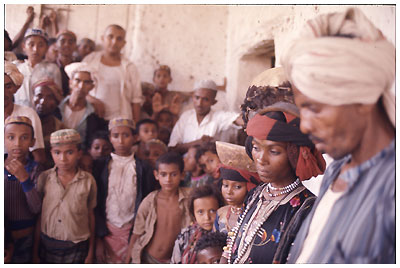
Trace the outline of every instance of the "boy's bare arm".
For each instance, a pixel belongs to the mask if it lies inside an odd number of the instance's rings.
[[[125,261],[126,264],[130,263],[131,257],[131,253],[133,246],[136,241],[140,236],[141,235],[132,234],[129,244],[127,253]]]
[[[141,105],[138,103],[134,103],[130,106],[132,106],[132,115],[134,122],[138,122],[140,119],[141,109]]]
[[[89,213],[89,226],[90,230],[89,247],[88,254],[86,258],[85,259],[85,264],[88,264],[93,263],[94,250],[95,240],[95,218],[94,209],[91,209]]]
[[[20,30],[14,38],[12,42],[12,49],[16,48],[19,46],[23,39],[26,31],[33,20],[35,15],[34,10],[35,9],[31,6],[29,6],[26,11],[27,16],[26,20],[24,24]]]

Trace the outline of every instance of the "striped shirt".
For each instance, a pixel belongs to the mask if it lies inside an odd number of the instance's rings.
[[[306,263],[395,263],[395,139],[389,145],[376,155],[360,165],[344,172],[340,177],[347,182],[348,187],[334,205],[312,253]],[[289,255],[288,263],[295,263],[302,250],[303,243],[307,236],[312,218],[321,199],[338,176],[343,165],[351,160],[351,156],[349,155],[342,159],[334,162],[327,169],[321,186],[320,193],[311,212],[304,222],[297,235]]]

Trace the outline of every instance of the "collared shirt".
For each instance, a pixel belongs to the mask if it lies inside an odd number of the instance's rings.
[[[395,263],[395,257],[395,139],[388,146],[371,158],[358,166],[343,172],[340,176],[347,184],[347,188],[335,203],[312,253],[306,263]],[[301,227],[292,248],[288,259],[289,263],[295,263],[303,247],[303,243],[307,236],[312,218],[318,205],[330,186],[338,176],[343,166],[351,160],[351,156],[349,155],[342,159],[333,162],[326,171],[319,195],[313,209]]]
[[[96,182],[91,174],[80,169],[79,168],[74,178],[64,187],[57,175],[56,166],[42,173],[38,178],[37,189],[43,196],[42,212],[41,217],[41,231],[48,236],[57,240],[70,241],[76,243],[87,240],[90,236],[89,219],[89,211],[95,208],[97,191]]]
[[[136,217],[134,225],[133,233],[141,236],[134,245],[131,254],[133,263],[140,263],[140,258],[142,250],[146,247],[151,240],[153,236],[155,229],[157,218],[157,195],[161,190],[157,190],[150,193],[142,202],[139,207]],[[178,197],[179,207],[182,212],[181,225],[182,228],[189,226],[191,220],[190,216],[189,211],[187,200],[189,194],[190,188],[179,188],[179,195]]]
[[[33,108],[33,99],[34,93],[31,87],[33,84],[43,77],[48,77],[52,78],[57,85],[61,88],[61,74],[57,65],[56,64],[43,61],[39,63],[32,67],[29,61],[25,60],[23,63],[19,62],[14,62],[19,70],[24,76],[23,84],[14,95],[14,99],[15,103]]]
[[[108,193],[106,201],[106,213],[107,221],[120,228],[124,225],[132,221],[135,215],[135,203],[137,191],[136,161],[133,154],[129,156],[121,156],[111,153],[112,159],[109,164],[110,170],[108,181]]]
[[[197,120],[196,112],[193,108],[183,113],[179,119],[176,123],[171,133],[170,140],[168,147],[173,147],[178,144],[182,144],[191,142],[200,139],[203,135],[207,135],[218,139],[217,135],[222,131],[226,130],[231,126],[233,126],[233,122],[238,118],[239,114],[234,112],[222,111],[214,111],[212,108],[210,111],[199,124]]]
[[[10,116],[25,116],[29,118],[31,120],[34,131],[34,133],[35,143],[33,147],[30,147],[30,151],[33,151],[37,149],[45,149],[44,142],[42,128],[41,122],[39,117],[35,110],[29,107],[21,105],[15,104],[12,112]]]
[[[119,103],[109,103],[107,96],[110,95],[105,95],[99,87],[94,88],[89,94],[99,99],[105,103],[106,113],[105,119],[110,120],[119,115],[109,111],[109,107],[113,109],[116,108],[109,105],[117,105],[120,115],[128,116],[128,118],[132,118],[132,112],[130,104],[135,103],[142,103],[143,101],[140,78],[139,73],[134,63],[128,60],[125,56],[121,56],[121,64],[117,67],[120,74],[120,88],[108,89],[120,93],[121,98]],[[83,62],[87,62],[98,74],[102,73],[101,70],[105,65],[101,63],[102,51],[92,52],[83,59]],[[111,78],[106,75],[99,78],[98,84],[105,84]]]

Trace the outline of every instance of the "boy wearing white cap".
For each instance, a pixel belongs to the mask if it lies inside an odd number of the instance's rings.
[[[218,139],[218,134],[226,130],[234,124],[239,126],[243,124],[243,120],[238,113],[225,111],[215,111],[211,108],[216,102],[217,86],[213,80],[203,80],[196,83],[194,87],[194,92],[192,97],[194,108],[183,113],[173,128],[168,146],[173,148],[181,153],[185,153],[189,147],[216,139]]]

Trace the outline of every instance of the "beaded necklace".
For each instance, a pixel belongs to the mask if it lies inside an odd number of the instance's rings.
[[[238,235],[241,226],[248,212],[252,206],[256,199],[255,197],[246,207],[245,211],[240,215],[235,227],[228,233],[227,246],[223,250],[228,253],[227,259],[228,261],[228,265],[232,263],[231,259],[233,252],[233,245]],[[244,240],[244,245],[240,251],[239,250],[237,257],[233,262],[233,264],[238,264],[239,262],[245,254],[247,250],[254,238],[261,226],[265,221],[267,217],[263,218],[257,224],[253,231]],[[263,200],[263,196],[264,188],[268,193],[268,185],[264,184],[259,187],[263,187],[262,188],[258,196],[258,201],[257,206],[252,215],[256,215],[259,211],[262,206]],[[274,211],[278,208],[280,203],[284,198],[277,202],[273,209]],[[290,190],[293,191],[297,186]]]
[[[294,182],[286,186],[281,188],[277,188],[272,186],[271,183],[268,183],[267,188],[266,187],[267,192],[270,197],[275,197],[280,196],[284,194],[288,193],[294,190],[300,184],[300,180],[298,177]],[[271,193],[271,190],[277,191],[281,191],[279,193],[275,194]]]

